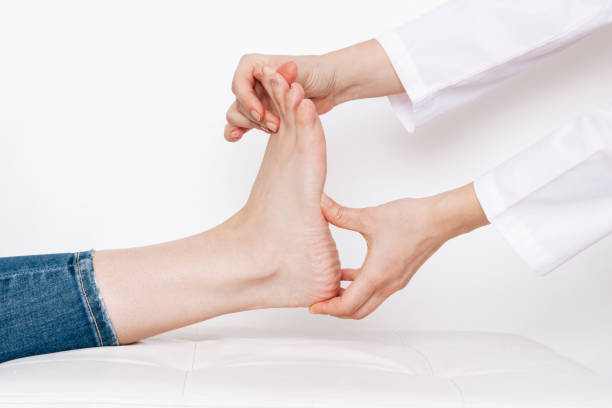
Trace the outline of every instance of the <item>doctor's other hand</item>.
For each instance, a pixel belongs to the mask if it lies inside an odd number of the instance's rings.
[[[357,231],[365,238],[368,250],[364,263],[359,269],[342,269],[342,280],[352,283],[336,297],[311,305],[310,312],[316,314],[326,314],[341,318],[362,319],[370,314],[391,295],[405,287],[419,268],[448,240],[461,234],[466,233],[489,223],[474,192],[473,183],[435,196],[425,198],[396,200],[376,207],[357,209],[343,207],[323,194],[321,205],[324,216],[331,223],[341,228]]]
[[[401,92],[403,88],[384,50],[376,40],[370,40],[339,50],[321,55],[290,56],[249,54],[242,57],[235,72],[232,83],[232,91],[237,98],[229,108],[226,115],[227,124],[224,131],[225,138],[232,142],[238,141],[245,133],[254,128],[270,133],[276,133],[280,124],[279,114],[275,111],[268,95],[261,83],[264,65],[276,70],[290,84],[297,81],[303,88],[306,97],[313,101],[318,114],[326,113],[339,104],[350,100],[388,95]]]

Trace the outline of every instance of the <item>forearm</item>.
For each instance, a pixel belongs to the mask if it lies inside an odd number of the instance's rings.
[[[297,81],[309,89],[313,82],[319,81],[323,77],[329,77],[333,78],[325,83],[332,89],[319,89],[318,93],[332,92],[334,106],[352,100],[384,96],[404,92],[404,89],[386,53],[378,41],[373,39],[321,55],[304,55],[296,56],[280,55],[268,56],[266,62],[278,67],[287,61],[294,61],[298,67],[298,74]]]
[[[96,279],[114,328],[120,343],[130,343],[165,331],[184,326],[224,314],[253,309],[266,306],[261,284],[268,274],[256,261],[252,246],[242,238],[240,222],[234,218],[213,229],[191,237],[171,242],[139,248],[100,251],[95,254],[94,265]]]

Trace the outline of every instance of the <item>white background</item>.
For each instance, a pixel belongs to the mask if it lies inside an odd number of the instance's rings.
[[[261,160],[266,138],[262,133],[249,133],[241,143],[224,142],[225,109],[234,100],[229,87],[235,66],[243,53],[322,53],[372,38],[432,8],[441,1],[260,1],[68,1],[0,1],[0,256],[135,246],[174,239],[204,230],[226,219],[244,203]],[[570,120],[575,114],[612,105],[612,31],[610,26],[503,86],[488,95],[433,122],[412,135],[405,133],[385,99],[357,101],[339,107],[323,117],[328,143],[329,172],[326,191],[342,203],[354,206],[373,205],[402,197],[431,195],[466,183]],[[343,321],[308,314],[306,310],[269,310],[222,317],[205,323],[210,326],[305,327],[321,331],[350,330],[467,330],[512,332],[538,340],[602,373],[612,374],[612,237],[604,240],[543,279],[528,270],[491,226],[449,242],[418,272],[410,286],[387,301],[374,315],[362,321]],[[344,266],[359,266],[366,248],[358,235],[334,230]]]

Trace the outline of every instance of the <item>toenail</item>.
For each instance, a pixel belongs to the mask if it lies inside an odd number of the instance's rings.
[[[253,109],[250,113],[253,118],[257,121],[260,121],[261,119],[261,118],[258,112],[254,110]]]
[[[277,125],[271,122],[267,122],[266,125],[266,127],[272,132],[274,133],[278,130]]]
[[[270,74],[274,72],[274,70],[270,67],[266,65],[267,66],[264,66],[263,70],[264,74]]]
[[[238,130],[235,130],[231,132],[231,136],[232,138],[236,138],[239,137],[240,133]]]

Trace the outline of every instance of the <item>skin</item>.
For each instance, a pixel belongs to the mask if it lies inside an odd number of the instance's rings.
[[[489,223],[479,204],[472,183],[463,187],[431,197],[393,201],[376,207],[360,209],[354,209],[341,206],[327,196],[322,198],[322,207],[325,217],[333,224],[341,228],[357,231],[365,238],[368,248],[368,253],[361,269],[342,269],[342,280],[352,282],[340,295],[329,300],[315,304],[310,309],[311,313],[326,314],[342,318],[362,319],[372,313],[387,298],[407,285],[420,267],[447,241],[457,236],[471,231]]]
[[[416,199],[402,199],[371,208],[355,209],[343,207],[324,195],[321,201],[322,211],[329,222],[339,227],[359,232],[366,240],[369,250],[361,269],[345,269],[341,271],[342,280],[352,282],[347,288],[331,299],[311,305],[310,312],[318,314],[326,314],[342,318],[362,319],[372,313],[385,299],[406,286],[422,264],[449,239],[489,223],[471,184],[460,188],[431,197]],[[230,142],[238,141],[252,127],[273,133],[278,124],[276,107],[270,101],[258,80],[263,65],[270,64],[290,83],[295,81],[303,85],[306,96],[313,99],[318,113],[322,115],[337,105],[351,100],[390,95],[405,91],[383,49],[377,41],[372,40],[319,56],[271,56],[255,54],[246,55],[241,60],[235,74],[232,88],[237,100],[228,110],[225,137]]]
[[[376,40],[371,40],[320,56],[288,56],[249,54],[242,57],[236,70],[232,83],[232,90],[237,99],[229,108],[226,115],[227,123],[224,133],[225,138],[232,142],[238,141],[248,131],[255,128],[271,133],[277,130],[280,122],[278,115],[265,90],[256,77],[261,74],[263,66],[267,65],[277,70],[289,83],[298,82],[303,86],[305,96],[313,101],[319,114],[324,114],[337,105],[351,100],[389,95],[405,91],[384,50]]]
[[[304,98],[304,90],[297,82],[290,86],[280,74],[268,67],[257,76],[281,120],[278,133],[270,136],[261,167],[247,202],[241,210],[221,225],[197,235],[176,241],[141,248],[100,251],[95,254],[94,265],[98,285],[120,343],[126,344],[163,332],[224,314],[262,308],[285,307],[307,307],[314,303],[337,296],[340,286],[340,270],[337,249],[319,205],[326,177],[326,150],[324,134],[313,102]]]

